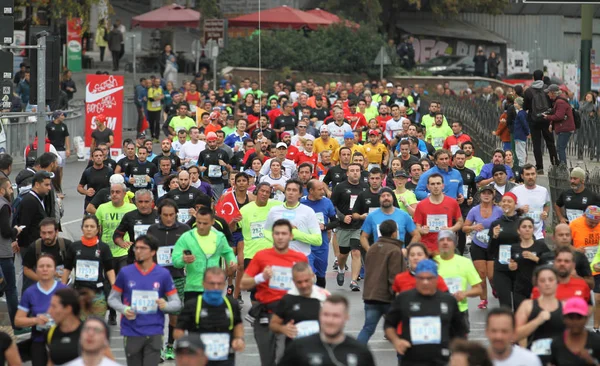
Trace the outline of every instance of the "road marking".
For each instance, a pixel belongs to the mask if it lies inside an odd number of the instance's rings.
[[[72,224],[81,222],[81,218],[79,219],[73,220],[65,222],[61,222],[62,225],[70,225]]]

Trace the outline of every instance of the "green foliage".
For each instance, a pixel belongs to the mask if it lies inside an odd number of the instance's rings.
[[[60,23],[70,18],[82,18],[82,25],[84,32],[89,26],[89,18],[90,10],[93,5],[98,5],[104,2],[108,5],[110,15],[112,8],[110,4],[110,0],[15,0],[15,6],[32,7],[33,18],[31,21],[31,25],[36,25],[41,24],[39,20],[36,16],[38,9],[45,9],[47,12],[51,21],[57,21]]]
[[[321,28],[315,31],[290,30],[261,30],[260,37],[256,34],[247,38],[230,39],[228,46],[219,56],[219,61],[228,66],[251,67],[259,67],[259,37],[260,41],[261,57],[260,64],[263,68],[278,70],[286,68],[303,72],[325,72],[355,74],[379,75],[379,67],[372,64],[381,47],[385,45],[384,38],[372,27],[363,25],[358,29],[349,28],[343,25],[335,25],[327,28]],[[386,73],[394,72],[396,74],[403,72],[392,66],[386,66]],[[388,51],[394,62],[396,53]]]

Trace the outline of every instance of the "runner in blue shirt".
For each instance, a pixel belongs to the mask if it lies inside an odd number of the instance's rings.
[[[122,268],[118,275],[108,300],[110,306],[124,315],[121,319],[121,333],[124,337],[125,349],[128,366],[154,366],[159,364],[163,333],[164,329],[165,313],[180,311],[181,305],[175,285],[168,270],[155,264],[153,259],[158,249],[158,243],[151,237],[143,235],[136,239],[134,246],[135,263]]]
[[[422,174],[416,187],[415,192],[418,200],[424,200],[429,194],[427,187],[427,181],[429,176],[436,173],[440,174],[443,178],[444,187],[443,194],[457,200],[460,205],[464,199],[463,184],[462,174],[457,170],[449,166],[450,164],[450,152],[446,150],[440,149],[435,152],[434,161],[436,165]]]
[[[311,266],[317,278],[316,285],[325,289],[326,281],[326,273],[328,261],[329,247],[329,231],[339,225],[339,221],[337,217],[336,210],[329,198],[325,197],[326,191],[326,184],[316,179],[311,179],[307,184],[306,188],[308,192],[307,196],[301,199],[300,203],[312,208],[316,214],[322,233],[322,246],[311,246],[311,252],[308,257]]]

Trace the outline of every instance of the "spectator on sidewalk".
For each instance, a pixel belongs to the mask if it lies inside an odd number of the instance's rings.
[[[487,59],[484,53],[483,47],[479,47],[476,54],[473,59],[474,64],[474,76],[478,76],[482,77],[485,75],[485,71]]]
[[[507,151],[511,149],[511,133],[509,129],[507,119],[508,121],[508,107],[512,105],[514,101],[514,95],[510,94],[512,95],[507,96],[507,110],[500,116],[498,125],[497,130],[492,132],[493,135],[498,137],[502,142],[503,150]]]
[[[66,70],[63,75],[62,81],[61,81],[60,85],[60,89],[66,93],[67,95],[68,100],[72,100],[74,95],[77,91],[76,85],[72,78],[72,73],[70,70]]]
[[[113,25],[113,30],[109,33],[108,40],[108,46],[110,51],[111,51],[113,67],[112,71],[118,71],[119,67],[119,63],[121,51],[121,45],[123,41],[123,33],[119,29],[119,24],[117,23]]]
[[[568,101],[563,94],[558,85],[552,84],[545,90],[552,102],[552,113],[547,114],[543,117],[552,124],[548,130],[554,131],[557,136],[557,151],[560,164],[567,164],[566,149],[569,141],[572,135],[575,131],[575,125],[573,111]]]
[[[17,87],[17,93],[19,96],[22,102],[25,106],[29,104],[30,94],[30,71],[31,70],[27,69],[24,74],[24,75],[22,79],[19,83]]]
[[[100,62],[104,61],[105,50],[108,45],[108,37],[109,31],[107,27],[107,20],[104,18],[99,21],[96,32],[95,42],[98,47],[100,51]]]
[[[515,100],[514,105],[517,112],[517,116],[515,119],[514,124],[513,135],[515,143],[515,151],[519,165],[523,166],[526,162],[527,153],[526,148],[527,140],[530,134],[529,126],[527,122],[527,113],[522,109],[524,101],[523,98],[520,97]]]

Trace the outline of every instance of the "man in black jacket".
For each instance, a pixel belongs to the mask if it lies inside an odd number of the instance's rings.
[[[15,215],[17,215],[17,226],[23,228],[17,239],[19,248],[15,256],[15,272],[17,280],[17,287],[20,291],[26,288],[23,284],[23,254],[34,241],[40,237],[39,232],[39,225],[42,220],[48,216],[43,199],[51,192],[51,174],[45,170],[40,170],[33,175],[32,190],[23,196],[17,208]]]

